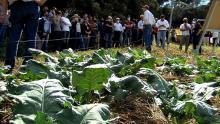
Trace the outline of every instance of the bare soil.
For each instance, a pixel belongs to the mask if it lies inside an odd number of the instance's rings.
[[[3,98],[5,99],[0,103],[0,124],[9,124],[9,119],[10,121],[13,115],[12,110],[12,109],[14,105],[14,102],[11,100],[7,98]]]
[[[149,97],[144,94],[139,94],[135,96],[128,96],[125,100],[124,102],[120,103],[112,102],[110,105],[110,111],[113,113],[112,118],[118,117],[119,118],[114,121],[113,120],[113,124],[167,124],[168,122],[165,117],[161,110],[160,110],[159,106],[156,105],[153,99]]]

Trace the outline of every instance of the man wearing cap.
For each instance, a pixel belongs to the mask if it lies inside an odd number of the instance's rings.
[[[146,48],[147,51],[151,52],[151,48],[152,42],[151,38],[152,30],[152,25],[155,24],[155,19],[153,15],[149,10],[149,6],[147,5],[146,4],[143,8],[144,12],[144,20],[143,18],[144,22],[144,37]]]
[[[36,35],[37,31],[38,24],[39,10],[40,10],[39,6],[44,4],[47,1],[45,0],[3,0],[3,4],[4,12],[6,12],[8,8],[8,2],[11,10],[10,17],[10,21],[11,25],[9,29],[9,41],[7,45],[6,57],[5,61],[5,65],[10,65],[13,70],[15,63],[18,47],[18,45],[22,30],[23,30],[24,35],[27,42],[25,42],[25,62],[30,59],[32,58],[31,55],[30,51],[29,53],[28,50],[30,48],[35,48],[36,41],[35,40]]]
[[[114,39],[115,47],[118,47],[121,42],[122,41],[120,41],[123,30],[123,27],[121,23],[120,22],[120,18],[116,18],[116,23],[115,21],[113,29],[114,31]]]
[[[156,24],[157,29],[158,27],[157,40],[157,47],[159,47],[163,46],[162,47],[164,50],[165,46],[165,40],[168,27],[169,29],[169,24],[167,20],[166,20],[164,15],[161,15],[161,19],[158,20]],[[160,45],[160,40],[162,40],[161,45],[161,46]]]
[[[191,25],[188,23],[188,19],[187,18],[183,18],[183,24],[180,25],[180,31],[182,31],[182,39],[180,40],[180,44],[179,49],[182,50],[182,44],[185,43],[185,54],[188,50],[190,38]]]

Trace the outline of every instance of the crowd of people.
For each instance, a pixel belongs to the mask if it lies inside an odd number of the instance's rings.
[[[71,16],[66,11],[61,11],[54,7],[50,9],[46,6],[42,8],[41,13],[39,13],[39,4],[36,4],[36,1],[22,0],[13,1],[11,2],[9,2],[11,9],[6,11],[4,4],[0,3],[0,11],[2,15],[0,17],[0,47],[3,40],[3,34],[8,26],[9,40],[7,44],[5,63],[13,68],[15,64],[15,58],[17,54],[18,45],[21,33],[23,30],[25,45],[25,62],[31,58],[31,54],[28,52],[28,48],[35,48],[40,49],[46,52],[51,51],[61,51],[64,49],[71,48],[74,50],[84,50],[100,48],[123,47],[134,45],[145,45],[145,49],[150,52],[152,51],[152,42],[155,41],[157,47],[165,49],[166,43],[169,43],[169,32],[173,42],[177,42],[175,29],[171,29],[168,21],[166,20],[164,15],[161,15],[159,19],[155,18],[153,14],[150,12],[148,4],[143,6],[143,15],[140,15],[140,19],[133,19],[129,16],[126,20],[123,20],[118,17],[107,16],[107,18],[96,18],[86,14],[82,16],[75,14]],[[197,19],[194,19],[190,25],[187,18],[183,18],[183,22],[180,26],[180,30],[182,31],[182,38],[179,43],[180,44],[179,49],[182,50],[183,43],[185,46],[185,52],[187,52],[191,40],[193,44],[193,49],[195,49],[199,43],[201,35],[201,25]]]

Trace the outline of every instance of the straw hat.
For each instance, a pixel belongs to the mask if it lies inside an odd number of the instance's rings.
[[[144,16],[145,15],[140,15],[140,18],[143,18]]]
[[[80,16],[77,14],[75,14],[71,17],[76,18]]]

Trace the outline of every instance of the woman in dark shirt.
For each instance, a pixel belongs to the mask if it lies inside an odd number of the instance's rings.
[[[105,48],[111,48],[112,46],[112,42],[113,28],[113,21],[111,16],[109,16],[104,25],[105,25],[105,29],[104,27],[105,33]]]
[[[85,49],[83,50],[88,50],[90,40],[91,34],[91,29],[89,25],[87,20],[86,19],[82,26],[82,32],[84,39]]]
[[[193,41],[193,50],[196,50],[198,44],[199,44],[201,36],[201,28],[202,28],[200,23],[197,21],[196,20],[195,25],[193,29],[192,35]],[[201,55],[201,51],[202,51],[200,46],[199,52]]]

